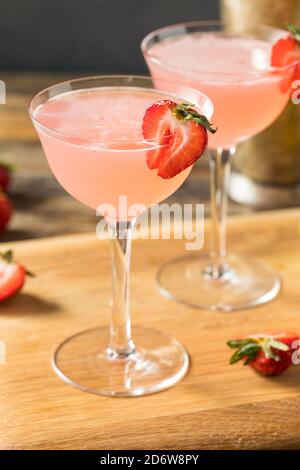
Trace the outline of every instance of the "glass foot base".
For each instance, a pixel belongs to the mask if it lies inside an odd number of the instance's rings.
[[[227,259],[230,270],[225,272],[222,279],[214,279],[210,276],[208,267],[210,263],[210,256],[186,256],[171,260],[163,265],[159,271],[157,278],[160,292],[166,297],[192,307],[228,312],[256,306],[270,301],[279,293],[281,285],[280,278],[273,269],[266,264],[254,258],[240,258],[236,256],[232,256]]]
[[[137,396],[154,393],[170,387],[179,381],[187,372],[189,361],[188,354],[180,343],[168,336],[150,329],[139,327],[132,327],[132,335],[136,348],[136,352],[125,359],[112,359],[106,354],[109,338],[109,327],[96,328],[81,332],[65,340],[56,350],[53,360],[53,367],[57,374],[66,382],[82,390],[96,394],[110,396]]]

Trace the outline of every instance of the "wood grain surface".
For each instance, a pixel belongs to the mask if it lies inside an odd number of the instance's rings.
[[[17,257],[36,273],[36,278],[29,280],[20,295],[0,305],[0,339],[6,343],[7,363],[0,366],[0,449],[233,449],[300,448],[300,369],[295,367],[279,378],[264,378],[239,364],[235,366],[228,366],[230,352],[225,343],[230,338],[262,331],[288,329],[300,332],[300,238],[298,232],[300,209],[232,218],[229,225],[229,245],[232,251],[258,257],[268,262],[282,274],[283,288],[277,300],[258,308],[227,314],[190,309],[162,298],[156,289],[155,276],[158,266],[172,256],[180,254],[183,249],[183,241],[135,240],[133,249],[132,270],[132,315],[134,323],[158,329],[175,337],[187,347],[192,359],[189,374],[178,384],[169,390],[149,396],[136,398],[106,398],[82,392],[62,382],[51,369],[50,360],[56,346],[65,338],[81,330],[100,325],[107,325],[109,321],[110,283],[110,265],[108,241],[98,241],[93,233],[39,240],[11,243],[6,246],[15,249]],[[206,247],[210,238],[207,231]]]

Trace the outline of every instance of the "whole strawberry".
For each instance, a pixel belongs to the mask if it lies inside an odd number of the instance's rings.
[[[0,189],[1,187],[2,191],[7,192],[9,188],[11,182],[11,178],[12,168],[10,165],[0,162]]]
[[[244,339],[231,340],[226,343],[230,348],[237,349],[230,359],[230,365],[242,360],[244,361],[244,365],[248,365],[258,372],[263,375],[270,376],[280,375],[292,365],[292,355],[299,346],[294,342],[300,339],[296,333],[289,333],[284,332],[276,334],[270,334],[266,333],[256,334]]]
[[[5,194],[0,192],[0,232],[3,232],[8,224],[10,220],[12,212],[12,206],[8,198]]]
[[[25,269],[22,265],[18,263],[13,261],[13,252],[10,250],[0,255],[0,302],[16,294],[22,287],[25,281],[26,275],[34,276],[30,272]]]

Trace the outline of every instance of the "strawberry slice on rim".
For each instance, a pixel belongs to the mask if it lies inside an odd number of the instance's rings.
[[[271,65],[274,67],[283,67],[291,65],[295,64],[294,65],[289,72],[288,70],[287,77],[283,80],[282,87],[282,91],[287,92],[291,87],[292,82],[300,79],[300,29],[290,24],[288,27],[290,33],[283,37],[279,38],[277,42],[273,44],[271,56]]]
[[[143,119],[142,128],[144,139],[153,141],[155,148],[147,151],[147,164],[150,169],[157,169],[157,175],[165,179],[170,179],[193,164],[204,152],[207,146],[208,140],[207,130],[213,133],[217,131],[211,124],[205,116],[201,115],[188,104],[184,103],[178,104],[170,100],[162,100],[152,104],[146,111]]]

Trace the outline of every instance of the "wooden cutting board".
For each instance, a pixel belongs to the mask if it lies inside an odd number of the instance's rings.
[[[258,256],[268,262],[282,274],[283,290],[276,300],[264,306],[249,310],[228,314],[190,309],[162,298],[156,289],[155,276],[158,266],[169,258],[182,252],[183,241],[164,241],[138,240],[134,242],[132,266],[132,310],[133,322],[169,333],[185,344],[192,358],[189,374],[175,387],[155,395],[136,398],[106,398],[82,392],[62,382],[51,369],[50,360],[55,347],[66,337],[89,327],[109,324],[110,261],[107,241],[98,241],[94,234],[72,236],[15,243],[7,246],[14,248],[17,256],[28,268],[36,273],[36,279],[29,279],[20,295],[0,305],[0,339],[6,343],[8,363],[0,365],[0,449],[197,449],[300,448],[300,368],[294,367],[281,377],[269,379],[257,375],[251,370],[241,365],[228,366],[230,352],[225,343],[229,338],[261,331],[288,329],[300,332],[300,240],[298,229],[300,210],[289,210],[231,219],[229,226],[229,246],[233,252]]]

